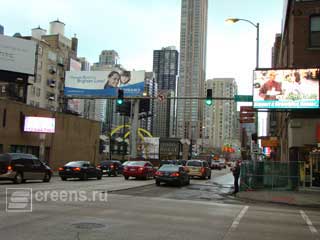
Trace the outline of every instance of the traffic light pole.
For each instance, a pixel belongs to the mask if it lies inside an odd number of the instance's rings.
[[[137,134],[138,126],[139,108],[139,104],[140,100],[139,99],[135,99],[133,102],[133,117],[131,117],[131,121],[132,121],[131,125],[130,144],[130,150],[131,154],[130,155],[133,159],[137,158]]]

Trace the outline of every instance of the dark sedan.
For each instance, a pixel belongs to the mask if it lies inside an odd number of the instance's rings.
[[[69,178],[78,178],[82,180],[86,180],[89,178],[97,178],[99,181],[102,177],[102,173],[100,169],[91,164],[90,162],[86,161],[74,161],[68,163],[63,167],[59,168],[59,175],[61,179],[61,180],[65,181]]]
[[[106,161],[102,161],[98,167],[102,170],[102,174],[107,174],[109,176],[117,176],[118,174],[122,174],[123,168],[123,167],[120,161],[112,160],[108,160]]]
[[[184,167],[180,165],[162,165],[155,174],[156,184],[158,186],[160,186],[161,182],[176,184],[179,186],[186,185],[190,184],[190,179],[188,174]]]

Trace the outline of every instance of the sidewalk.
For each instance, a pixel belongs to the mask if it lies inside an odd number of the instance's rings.
[[[309,190],[305,191],[304,190],[296,191],[278,191],[258,190],[252,191],[242,191],[237,194],[237,198],[244,200],[251,201],[256,201],[268,203],[277,203],[290,205],[294,206],[311,207],[320,208],[320,191],[313,191]]]

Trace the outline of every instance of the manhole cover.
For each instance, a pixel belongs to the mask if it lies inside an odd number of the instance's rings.
[[[94,223],[84,222],[82,223],[78,223],[72,224],[75,228],[82,229],[91,229],[102,228],[106,226],[104,224]]]

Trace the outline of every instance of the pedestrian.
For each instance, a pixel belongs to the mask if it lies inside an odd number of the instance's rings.
[[[233,174],[234,178],[234,190],[233,194],[237,194],[235,193],[239,192],[239,185],[240,169],[240,160],[238,160],[235,165],[232,169]]]

